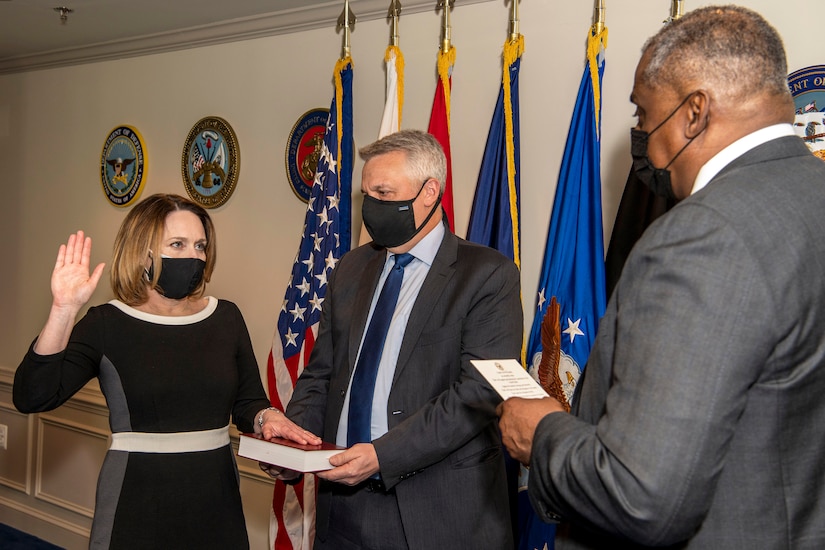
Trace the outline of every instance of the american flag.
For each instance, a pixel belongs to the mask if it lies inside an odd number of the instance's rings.
[[[268,389],[272,405],[283,410],[292,395],[294,384],[308,362],[316,336],[329,275],[340,257],[349,247],[349,243],[342,243],[347,216],[342,214],[343,209],[348,209],[352,168],[352,119],[351,102],[340,96],[350,95],[352,70],[351,60],[347,58],[336,65],[336,88],[326,126],[322,149],[308,202],[300,244],[279,316],[277,328],[267,366]],[[312,549],[315,517],[315,477],[307,474],[299,484],[288,486],[278,480],[275,485],[270,523],[270,542],[275,550]],[[344,107],[339,108],[338,99]]]
[[[205,164],[205,160],[203,156],[197,151],[193,150],[191,155],[192,161],[192,169],[196,172]]]

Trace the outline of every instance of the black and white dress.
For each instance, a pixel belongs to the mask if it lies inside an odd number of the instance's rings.
[[[39,356],[30,348],[17,371],[13,389],[15,406],[27,413],[52,410],[66,401],[95,376],[108,403],[113,441],[100,472],[90,548],[161,548],[236,549],[249,548],[240,496],[238,472],[228,433],[230,415],[241,431],[252,431],[256,413],[268,405],[248,331],[239,309],[234,303],[209,297],[206,309],[191,316],[171,317],[143,313],[116,300],[90,309],[74,328],[67,349],[54,355]]]

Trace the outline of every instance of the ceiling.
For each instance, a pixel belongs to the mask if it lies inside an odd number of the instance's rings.
[[[16,0],[0,0],[0,74],[145,54],[230,41],[302,31],[313,28],[334,27],[344,8],[344,0]],[[349,0],[349,6],[358,21],[386,18],[391,0]],[[436,0],[398,0],[404,14],[436,9]],[[72,10],[63,23],[56,7],[66,7]],[[462,0],[463,5],[490,0]]]

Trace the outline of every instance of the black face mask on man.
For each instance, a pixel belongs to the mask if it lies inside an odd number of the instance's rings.
[[[633,169],[637,178],[650,188],[654,194],[672,200],[676,198],[673,191],[671,173],[668,168],[692,142],[698,134],[688,141],[667,164],[664,168],[656,168],[648,155],[648,139],[660,128],[682,107],[692,94],[688,94],[672,112],[658,125],[652,131],[648,132],[635,128],[631,128],[631,155],[633,159]]]
[[[164,297],[177,300],[182,299],[192,294],[198,286],[203,278],[206,262],[198,258],[174,258],[161,256],[162,268],[157,284],[158,290]],[[153,265],[151,264],[145,272],[149,282],[153,281],[154,275]]]
[[[440,204],[441,198],[441,193],[432,209],[420,226],[416,228],[413,203],[420,194],[427,182],[425,181],[418,193],[411,200],[393,201],[383,201],[364,194],[362,208],[362,217],[366,228],[376,245],[385,248],[394,248],[410,241],[428,222]]]

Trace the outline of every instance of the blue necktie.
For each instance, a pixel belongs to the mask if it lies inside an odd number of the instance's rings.
[[[409,253],[394,255],[395,263],[384,282],[364,339],[351,386],[347,430],[347,447],[358,443],[371,441],[371,412],[377,372],[389,326],[395,310],[404,274],[404,268],[415,258]]]

